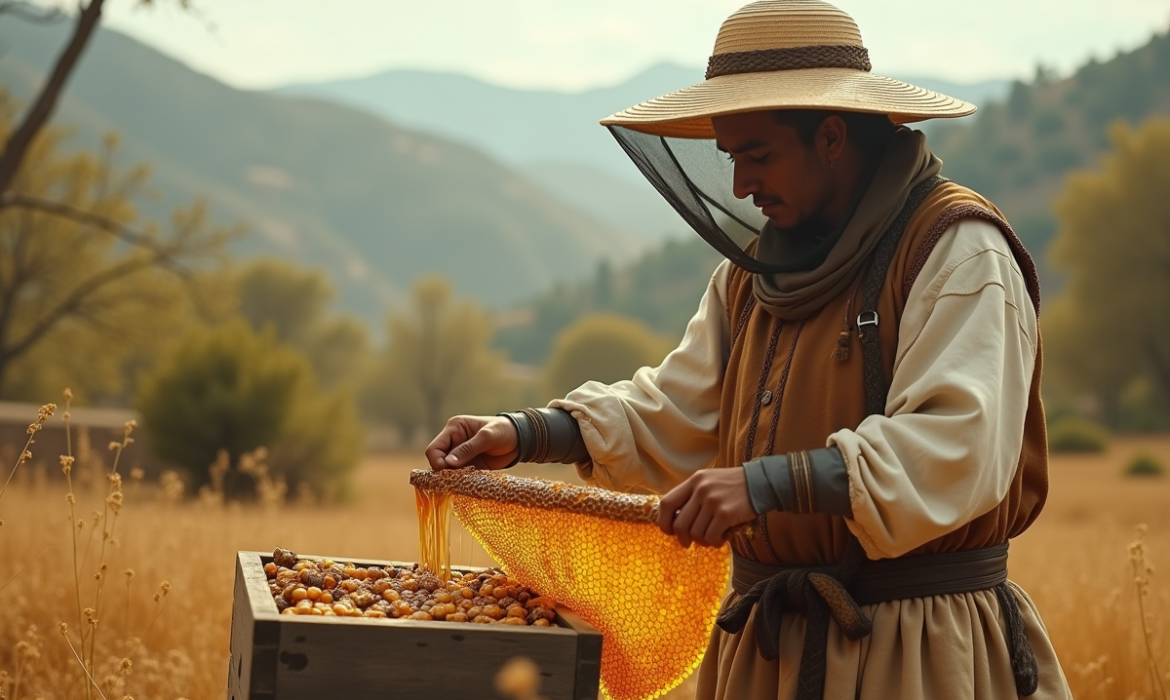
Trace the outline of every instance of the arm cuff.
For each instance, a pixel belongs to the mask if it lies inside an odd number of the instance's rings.
[[[836,446],[809,451],[790,453],[786,455],[770,455],[744,463],[745,476],[753,509],[759,514],[775,510],[797,513],[821,513],[852,517],[852,508],[848,492],[849,479],[843,455]]]
[[[590,457],[585,447],[577,421],[563,408],[530,408],[515,412],[506,412],[497,414],[508,418],[516,428],[518,437],[518,458],[508,468],[519,462],[546,463],[550,462],[571,463],[581,463],[589,461]]]

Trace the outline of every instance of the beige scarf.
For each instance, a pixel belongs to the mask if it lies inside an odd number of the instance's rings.
[[[754,293],[761,305],[776,317],[794,320],[810,317],[852,284],[881,237],[901,211],[913,187],[940,172],[943,163],[926,148],[924,134],[900,127],[885,152],[867,188],[824,261],[814,269],[754,276]],[[776,229],[768,225],[760,234],[755,255],[761,261],[780,265],[805,256],[816,243],[789,231]]]

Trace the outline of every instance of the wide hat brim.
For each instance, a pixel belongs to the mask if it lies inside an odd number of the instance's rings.
[[[851,68],[811,68],[722,75],[634,106],[601,120],[601,125],[625,127],[641,132],[667,137],[702,139],[716,138],[710,118],[734,113],[790,109],[804,109],[887,114],[893,123],[903,124],[937,118],[956,118],[976,112],[976,107],[970,103],[900,81]]]

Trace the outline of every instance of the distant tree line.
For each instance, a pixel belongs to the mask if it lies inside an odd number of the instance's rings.
[[[592,278],[573,284],[565,283],[530,302],[531,320],[526,323],[501,328],[495,344],[515,362],[540,366],[546,362],[558,335],[579,318],[592,313],[609,313],[627,316],[645,325],[650,331],[675,340],[680,339],[702,296],[721,257],[697,236],[683,240],[669,240],[660,248],[617,267],[609,261],[600,261]]]
[[[1056,234],[1057,222],[1051,202],[1065,174],[1074,169],[1092,166],[1101,152],[1109,147],[1108,126],[1120,118],[1135,126],[1149,116],[1170,113],[1170,33],[1155,34],[1146,45],[1103,62],[1092,60],[1066,79],[1058,79],[1051,70],[1040,65],[1031,83],[1015,82],[1005,102],[982,105],[973,124],[932,124],[929,143],[945,163],[944,175],[987,196],[1003,209],[1025,243],[1037,254],[1046,286],[1052,289],[1061,279],[1048,266],[1043,253]]]

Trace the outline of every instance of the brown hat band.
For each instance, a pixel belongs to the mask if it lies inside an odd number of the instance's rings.
[[[782,48],[715,54],[710,57],[706,74],[707,80],[721,75],[817,68],[850,68],[867,72],[872,69],[867,49],[857,45],[840,45],[834,46],[814,45],[794,48]]]

